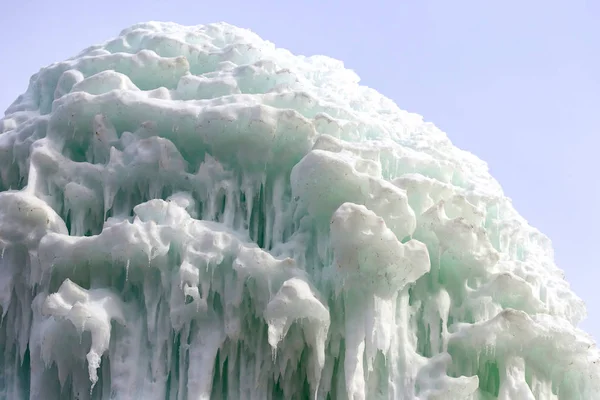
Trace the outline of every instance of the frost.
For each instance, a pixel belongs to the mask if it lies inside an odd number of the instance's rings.
[[[600,391],[600,356],[591,338],[575,327],[586,314],[582,301],[572,293],[554,263],[550,241],[518,215],[481,160],[454,147],[443,132],[370,89],[358,85],[358,76],[328,57],[296,57],[247,31],[225,24],[185,27],[169,23],[145,23],[128,28],[117,38],[41,70],[0,121],[0,351],[0,398],[5,399],[369,399],[499,399],[595,399]]]

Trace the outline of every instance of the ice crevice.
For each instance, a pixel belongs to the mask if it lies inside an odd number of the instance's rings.
[[[359,78],[337,61],[323,56],[297,57],[248,31],[223,23],[192,27],[152,22],[134,25],[106,43],[90,47],[73,58],[42,68],[0,121],[0,399],[352,399],[467,399],[478,400],[541,399],[590,400],[600,393],[600,355],[593,340],[576,326],[585,315],[585,305],[572,291],[554,262],[549,238],[530,226],[515,210],[481,160],[453,146],[443,132],[374,91],[359,85]]]

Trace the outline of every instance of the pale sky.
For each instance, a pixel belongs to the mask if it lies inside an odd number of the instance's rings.
[[[11,0],[0,6],[0,56],[0,109],[4,110],[27,86],[29,77],[41,67],[71,56],[88,46],[115,36],[124,28],[137,22],[152,20],[172,21],[187,25],[224,21],[255,31],[262,37],[297,54],[325,54],[342,60],[359,74],[363,82],[395,100],[401,108],[418,113],[444,130],[456,145],[473,153],[488,162],[492,174],[499,181],[519,212],[554,241],[557,265],[564,270],[576,293],[587,302],[589,317],[581,326],[600,339],[599,257],[594,253],[600,245],[600,188],[597,177],[600,141],[600,0],[510,0],[500,1],[462,0],[328,1],[163,1]]]

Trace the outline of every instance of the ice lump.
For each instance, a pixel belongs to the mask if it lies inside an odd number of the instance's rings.
[[[550,241],[518,215],[481,160],[454,147],[443,132],[369,88],[360,86],[358,77],[337,61],[323,56],[297,57],[247,31],[224,23],[190,27],[152,22],[131,26],[114,39],[89,48],[74,57],[41,69],[0,121],[0,399],[140,399],[155,400],[228,399],[235,400],[322,399],[589,400],[600,398],[600,356],[591,338],[576,327],[586,310],[554,263]]]

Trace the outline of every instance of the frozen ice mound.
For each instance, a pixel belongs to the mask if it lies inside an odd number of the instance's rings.
[[[453,146],[445,134],[419,116],[400,110],[391,100],[359,84],[359,78],[338,61],[325,57],[297,57],[248,31],[224,24],[189,27],[155,22],[135,25],[102,45],[90,47],[72,59],[50,65],[32,77],[28,89],[8,109],[0,124],[0,350],[0,399],[232,399],[322,399],[591,400],[600,398],[600,356],[591,337],[575,327],[585,315],[584,304],[571,290],[554,262],[550,241],[518,215],[481,160]]]

